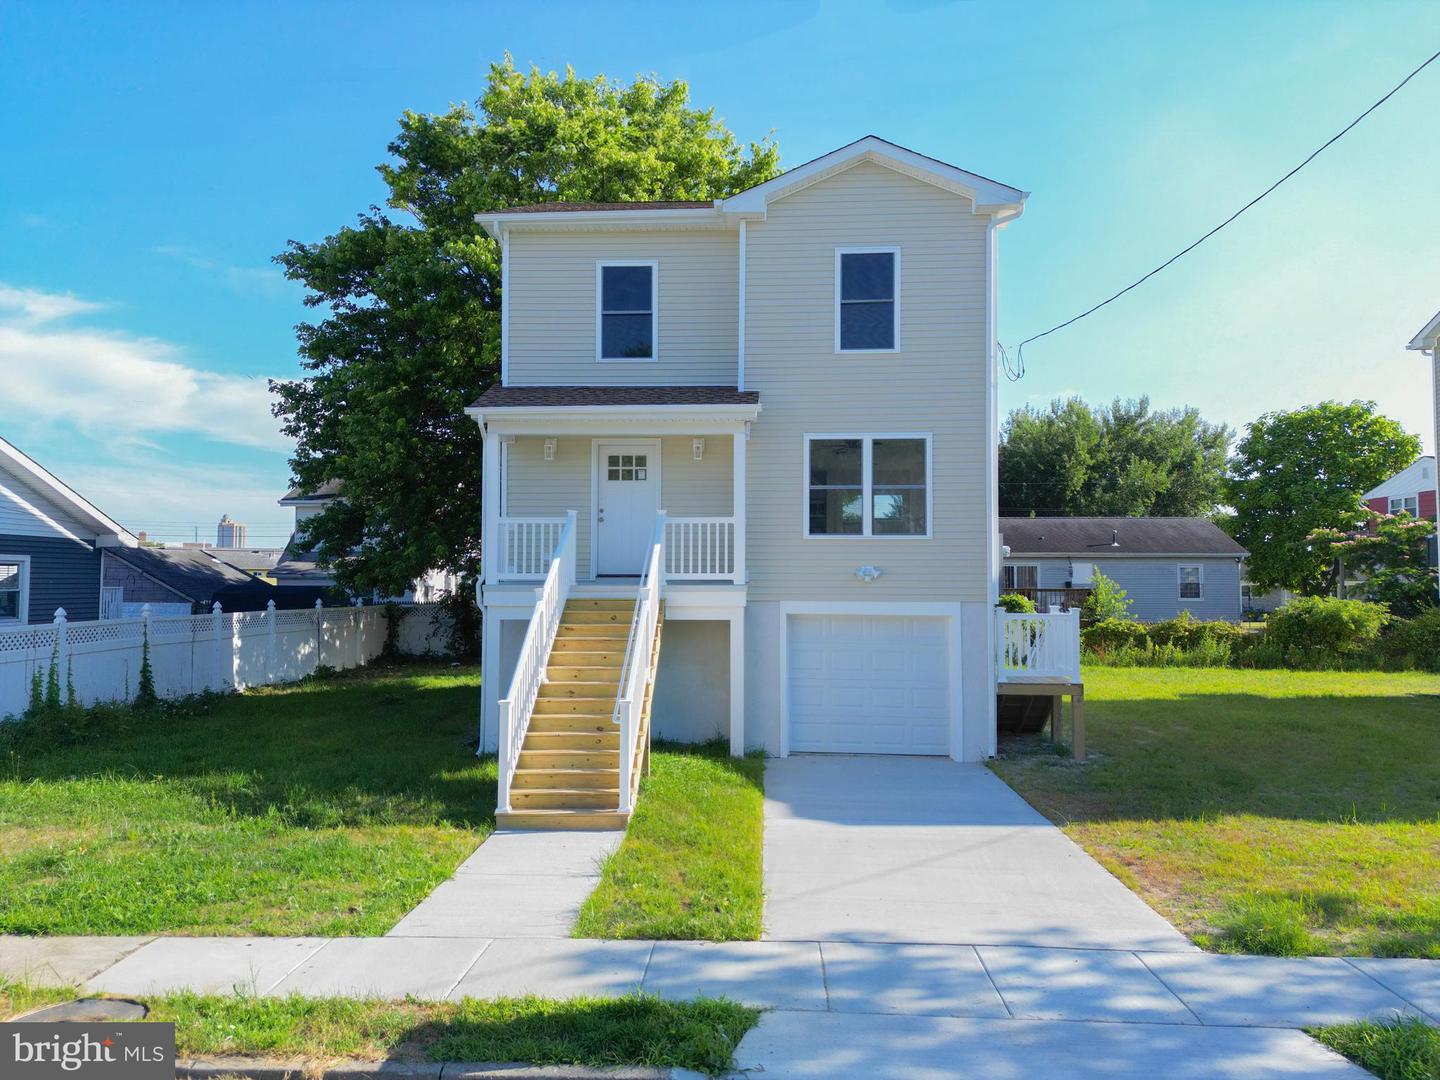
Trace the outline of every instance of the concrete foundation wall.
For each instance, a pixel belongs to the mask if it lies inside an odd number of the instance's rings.
[[[729,736],[729,624],[722,621],[697,621],[670,619],[665,623],[653,702],[653,731],[656,738],[685,742],[702,742]]]

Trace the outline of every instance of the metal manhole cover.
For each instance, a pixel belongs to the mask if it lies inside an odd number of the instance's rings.
[[[79,1022],[140,1021],[148,1015],[148,1007],[139,1002],[123,999],[84,998],[44,1007],[13,1018],[12,1022]]]

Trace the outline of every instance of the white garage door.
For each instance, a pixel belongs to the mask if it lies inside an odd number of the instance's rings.
[[[876,753],[944,755],[949,753],[949,619],[938,617],[832,615],[789,617],[789,750],[797,752]]]

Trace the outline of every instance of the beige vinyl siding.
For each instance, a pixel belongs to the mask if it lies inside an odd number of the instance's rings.
[[[544,436],[517,436],[509,446],[505,513],[510,516],[561,516],[572,509],[577,511],[577,561],[580,577],[590,577],[592,534],[591,499],[592,442],[625,439],[625,434],[594,439],[588,436],[558,437],[554,461],[543,460]],[[702,462],[693,461],[693,439],[688,436],[665,436],[661,441],[661,504],[671,516],[729,516],[732,512],[733,499],[731,438],[708,436]]]
[[[738,232],[727,230],[513,233],[509,241],[509,385],[735,385],[737,366],[738,286]],[[607,260],[657,260],[659,279],[658,357],[656,362],[596,362],[596,262]]]
[[[972,213],[968,200],[872,163],[864,163],[771,204],[766,221],[747,227],[746,388],[760,391],[762,410],[748,445],[748,560],[752,600],[983,601],[988,598],[986,472],[992,465],[987,445],[986,328],[987,219]],[[889,431],[932,434],[932,539],[804,538],[804,434],[808,433],[871,434]],[[891,244],[900,248],[900,352],[838,356],[834,350],[835,248]],[[858,583],[853,571],[869,563],[884,572],[873,584]]]

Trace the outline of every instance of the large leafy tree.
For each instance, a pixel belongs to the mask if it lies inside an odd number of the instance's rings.
[[[1024,408],[1011,412],[1003,427],[999,463],[1000,513],[1009,516],[1041,515],[1194,516],[1212,513],[1223,500],[1226,454],[1231,436],[1229,428],[1205,422],[1194,408],[1152,411],[1147,397],[1094,408],[1077,397],[1054,401],[1045,409]]]
[[[1267,413],[1250,424],[1233,457],[1227,498],[1235,513],[1228,525],[1236,539],[1250,551],[1247,570],[1250,581],[1261,589],[1282,587],[1311,594],[1325,593],[1334,553],[1309,538],[1319,530],[1353,530],[1364,518],[1359,496],[1412,462],[1421,449],[1419,439],[1377,412],[1374,402],[1327,402],[1291,411]]]
[[[304,378],[272,384],[284,430],[298,441],[291,465],[297,485],[308,489],[338,479],[342,498],[306,524],[305,536],[346,586],[392,592],[432,567],[473,574],[478,565],[481,467],[479,429],[462,411],[494,381],[498,373],[500,282],[498,246],[473,223],[475,213],[545,201],[632,201],[720,198],[770,178],[778,171],[778,150],[770,139],[742,147],[711,110],[691,107],[687,84],[639,76],[631,84],[516,69],[508,58],[492,67],[476,107],[460,105],[440,115],[405,113],[380,174],[390,191],[385,207],[371,207],[357,222],[316,243],[293,242],[276,259],[289,277],[307,286],[306,304],[325,311],[323,319],[297,327]]]
[[[1325,587],[1333,588],[1336,593],[1386,603],[1394,614],[1411,617],[1436,604],[1436,570],[1429,565],[1429,541],[1435,530],[1434,524],[1406,513],[1395,515],[1379,514],[1365,506],[1356,509],[1367,522],[1364,528],[1349,530],[1320,528],[1308,536],[1311,547],[1332,566]],[[1358,578],[1358,585],[1351,589],[1346,585],[1353,578]]]

